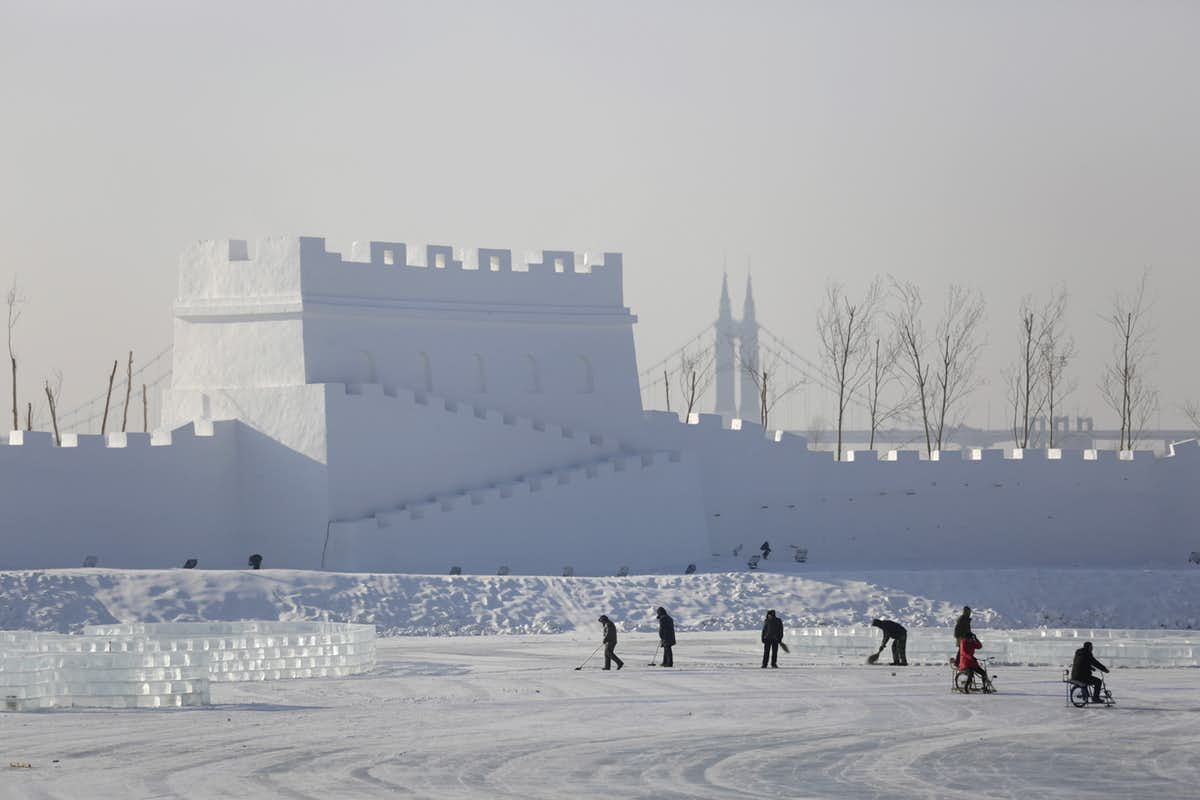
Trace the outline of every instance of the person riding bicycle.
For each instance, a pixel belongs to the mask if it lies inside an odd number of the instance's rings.
[[[1093,656],[1093,644],[1089,641],[1075,651],[1070,676],[1072,681],[1082,684],[1086,687],[1090,686],[1092,690],[1092,701],[1097,703],[1101,701],[1100,693],[1103,682],[1101,678],[1093,676],[1092,671],[1094,667],[1107,674],[1110,670]]]
[[[989,692],[993,690],[987,671],[979,663],[974,654],[977,650],[982,648],[982,643],[972,632],[960,641],[960,653],[958,666],[959,670],[974,675],[978,675],[982,677],[984,691]]]

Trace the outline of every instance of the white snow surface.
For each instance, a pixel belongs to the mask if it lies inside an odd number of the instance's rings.
[[[357,678],[213,685],[211,708],[156,711],[96,710],[0,714],[3,761],[31,765],[3,771],[0,798],[189,797],[655,798],[1193,798],[1200,797],[1200,669],[1118,670],[1108,677],[1116,708],[1068,708],[1057,668],[993,668],[998,695],[952,695],[946,665],[894,669],[782,655],[779,670],[760,670],[757,632],[698,632],[681,635],[674,670],[647,667],[656,638],[648,634],[623,635],[618,648],[628,666],[605,674],[594,659],[581,672],[574,669],[593,648],[597,631],[553,636],[403,637],[380,642],[378,670]]]
[[[543,634],[594,630],[599,613],[607,613],[625,631],[656,631],[655,606],[668,607],[681,631],[757,630],[767,608],[777,609],[789,627],[864,624],[874,617],[892,618],[909,626],[950,626],[964,604],[972,605],[977,626],[992,628],[1077,627],[1200,629],[1200,570],[1136,570],[1052,569],[811,572],[782,564],[782,572],[707,572],[686,576],[646,575],[625,578],[377,574],[357,574],[282,570],[243,571],[74,569],[0,572],[0,628],[77,632],[87,623],[258,620],[324,620],[374,624],[383,635]]]

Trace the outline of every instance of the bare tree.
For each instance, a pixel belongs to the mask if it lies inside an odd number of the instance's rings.
[[[101,430],[101,436],[106,433],[107,420],[110,407],[111,397],[116,370],[119,362],[115,360],[110,374],[102,419]]]
[[[877,332],[873,340],[869,379],[866,385],[867,404],[870,420],[870,428],[868,449],[873,451],[877,433],[883,425],[904,414],[911,404],[903,394],[890,403],[884,400],[884,394],[892,384],[898,383],[897,364],[900,353],[898,342],[894,339],[889,339],[885,344],[881,335]]]
[[[11,367],[12,395],[12,430],[19,430],[19,421],[17,391],[17,362],[13,342],[13,336],[14,330],[21,316],[20,307],[26,300],[19,293],[17,280],[15,276],[7,295],[8,314],[7,341]]]
[[[710,349],[703,349],[698,352],[689,353],[686,348],[680,352],[679,386],[684,407],[684,421],[689,418],[700,398],[713,381],[715,360]]]
[[[143,433],[148,433],[148,401],[146,384],[142,383],[142,390],[143,415],[144,423]]]
[[[771,411],[779,401],[804,384],[804,379],[792,382],[780,378],[782,360],[777,353],[764,350],[765,356],[761,355],[758,359],[742,358],[739,352],[739,366],[742,372],[749,377],[756,389],[760,414],[759,422],[765,430],[768,426]]]
[[[668,373],[666,369],[664,369],[664,383],[666,406],[666,410],[670,412],[670,381]]]
[[[1015,446],[1022,449],[1028,448],[1034,423],[1044,406],[1045,400],[1045,371],[1043,367],[1045,331],[1047,312],[1043,309],[1035,309],[1033,299],[1029,294],[1021,299],[1019,314],[1018,360],[1004,373],[1013,413],[1012,428]]]
[[[824,440],[825,433],[828,428],[828,423],[824,417],[820,415],[816,415],[811,418],[806,432],[808,441],[809,449],[818,449]]]
[[[981,295],[957,285],[949,286],[945,308],[931,343],[922,323],[923,299],[916,284],[892,280],[893,290],[898,299],[898,306],[891,315],[900,349],[899,370],[910,387],[921,414],[928,455],[943,448],[948,428],[959,414],[963,401],[978,385],[976,372],[983,343],[981,337],[985,304]]]
[[[127,429],[128,416],[132,387],[132,376],[133,352],[129,351],[127,366],[127,382],[121,430],[123,434]]]
[[[855,393],[859,391],[871,376],[871,336],[880,301],[881,291],[880,281],[877,277],[871,283],[861,301],[851,304],[841,284],[832,283],[827,287],[825,301],[818,313],[817,320],[821,359],[832,375],[838,394],[835,459],[841,461],[845,412]]]
[[[902,282],[892,279],[892,289],[897,298],[897,308],[890,314],[899,350],[897,368],[903,379],[909,384],[915,405],[919,407],[924,434],[927,454],[932,454],[933,440],[931,432],[931,407],[933,396],[931,377],[927,354],[929,344],[922,320],[923,300],[919,287],[910,282]]]
[[[1200,437],[1200,404],[1195,401],[1187,401],[1179,408],[1187,418],[1193,428],[1196,432],[1198,437]]]
[[[47,398],[48,404],[56,445],[61,446],[61,437],[58,427],[54,392],[50,385],[49,381],[45,381],[44,387]]]
[[[1049,436],[1048,447],[1054,448],[1056,413],[1062,402],[1076,389],[1076,382],[1067,376],[1067,370],[1075,356],[1075,340],[1064,331],[1067,296],[1065,287],[1053,294],[1045,307],[1044,315],[1041,362],[1043,371]]]
[[[1158,406],[1157,392],[1147,382],[1146,373],[1152,353],[1153,331],[1150,316],[1152,305],[1145,297],[1150,274],[1146,269],[1132,294],[1115,294],[1110,312],[1104,317],[1114,336],[1112,354],[1103,374],[1099,387],[1104,399],[1120,418],[1120,450],[1131,450]]]
[[[953,283],[948,289],[946,307],[936,335],[936,363],[934,367],[934,386],[936,393],[934,428],[936,449],[942,451],[948,427],[961,413],[961,407],[966,398],[979,384],[976,372],[983,345],[982,334],[985,306],[982,295]]]

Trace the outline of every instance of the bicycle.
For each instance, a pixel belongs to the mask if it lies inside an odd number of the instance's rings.
[[[1071,678],[1071,669],[1063,669],[1063,681],[1066,686],[1068,703],[1077,708],[1082,708],[1088,705],[1101,705],[1105,707],[1111,707],[1115,705],[1115,701],[1103,678],[1101,678],[1100,697],[1099,701],[1092,699],[1092,685]]]
[[[966,670],[958,669],[957,659],[950,663],[952,679],[951,691],[966,694],[974,692],[980,692],[986,694],[996,693],[997,691],[991,678],[990,674],[980,682],[976,681],[977,674],[970,669]],[[987,660],[983,658],[977,658],[981,668],[987,671]]]

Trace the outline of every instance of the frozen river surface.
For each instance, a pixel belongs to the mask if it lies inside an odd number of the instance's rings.
[[[213,685],[210,708],[155,711],[60,711],[0,715],[0,797],[63,798],[271,797],[300,798],[381,797],[806,797],[899,798],[1200,797],[1200,669],[1117,670],[1110,679],[1118,707],[1070,709],[1056,668],[995,667],[999,695],[952,695],[947,668],[850,665],[781,654],[781,670],[759,670],[757,633],[692,633],[681,637],[674,670],[648,667],[656,640],[644,634],[624,636],[618,649],[628,666],[604,674],[596,661],[574,670],[595,644],[578,634],[522,637],[399,638],[380,641],[377,672],[358,678]]]

